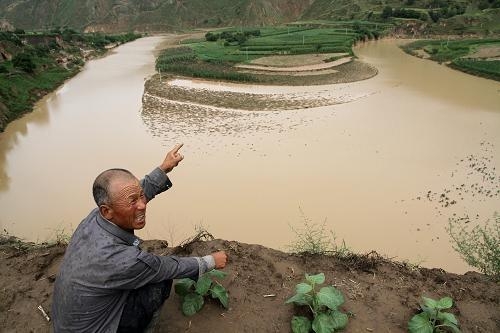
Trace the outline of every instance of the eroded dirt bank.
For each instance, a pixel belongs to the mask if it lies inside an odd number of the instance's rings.
[[[285,253],[258,245],[245,244],[233,241],[214,240],[206,242],[196,242],[186,247],[180,255],[202,255],[218,249],[225,249],[231,258],[225,270],[229,273],[222,283],[230,293],[229,310],[225,310],[215,303],[209,301],[200,313],[188,318],[181,314],[179,300],[173,293],[163,310],[157,332],[290,332],[290,320],[297,311],[293,306],[284,304],[285,300],[293,294],[295,285],[303,280],[304,273],[326,273],[326,283],[334,285],[342,291],[346,300],[341,310],[351,315],[345,332],[406,332],[407,322],[417,310],[420,296],[437,297],[451,296],[456,303],[452,310],[457,316],[463,332],[500,332],[500,316],[499,312],[500,286],[479,273],[471,272],[461,275],[448,273],[440,269],[413,268],[385,259],[374,253],[368,255],[339,258],[328,256],[300,256]],[[0,258],[2,265],[0,272],[0,332],[50,332],[50,325],[37,308],[40,304],[50,317],[53,284],[57,270],[65,250],[65,246],[35,247],[26,245],[17,241],[2,239],[0,246]],[[173,252],[163,241],[146,241],[142,248],[161,255]],[[271,297],[263,297],[270,294],[276,295]]]

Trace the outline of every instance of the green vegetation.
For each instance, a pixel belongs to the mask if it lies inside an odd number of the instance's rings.
[[[8,233],[6,229],[0,232],[0,249],[5,246],[12,248],[20,252],[27,252],[36,249],[45,248],[55,246],[64,246],[68,245],[71,236],[65,233],[64,229],[58,229],[54,231],[54,236],[45,241],[41,242],[28,242],[20,238],[13,236]]]
[[[225,288],[218,282],[214,278],[224,279],[228,273],[216,270],[212,270],[202,275],[197,282],[188,278],[180,279],[175,286],[175,291],[182,299],[182,311],[184,315],[189,316],[193,315],[202,309],[204,302],[204,297],[210,296],[215,299],[218,299],[223,306],[227,309],[228,307],[228,294]]]
[[[482,225],[477,225],[472,228],[462,224],[459,219],[450,219],[447,230],[453,242],[453,247],[469,265],[478,269],[483,273],[494,278],[495,280],[500,281],[500,214],[495,213],[492,220],[488,220]]]
[[[242,73],[233,67],[236,63],[247,63],[256,58],[269,55],[282,55],[320,53],[347,53],[352,55],[352,47],[356,41],[377,38],[383,33],[385,26],[378,26],[361,22],[343,22],[335,27],[333,22],[317,22],[313,25],[309,23],[304,26],[298,23],[293,25],[278,27],[266,27],[258,29],[224,29],[206,33],[204,41],[189,41],[182,47],[164,50],[156,62],[156,67],[159,72],[195,77],[243,82],[268,82],[270,78],[263,75]]]
[[[333,286],[326,286],[317,291],[316,287],[325,282],[325,276],[322,272],[316,275],[309,275],[305,273],[305,282],[296,285],[296,294],[287,300],[285,304],[293,303],[299,306],[307,306],[313,318],[312,323],[308,317],[302,316],[295,316],[292,318],[291,325],[293,333],[308,333],[312,330],[317,333],[332,333],[336,331],[341,330],[347,325],[348,319],[347,315],[338,309],[344,302],[344,298],[341,292]]]
[[[343,240],[341,245],[338,245],[336,241],[336,237],[333,231],[329,230],[326,226],[326,220],[321,224],[313,223],[311,219],[307,218],[301,210],[301,215],[303,226],[299,229],[291,227],[297,238],[288,246],[292,253],[303,254],[309,254],[313,255],[318,254],[329,255],[335,255],[341,257],[346,257],[351,254],[351,252]]]
[[[427,56],[432,60],[440,62],[446,62],[450,67],[472,74],[496,80],[500,80],[500,39],[496,38],[490,38],[486,39],[443,40],[423,40],[410,43],[402,47],[405,52],[414,55],[418,55],[417,51],[424,51]],[[490,55],[479,55],[475,56],[474,54],[483,49],[492,49],[496,50]]]
[[[460,58],[452,61],[450,67],[460,70],[464,72],[500,81],[500,60],[486,60],[472,59]]]
[[[435,333],[447,332],[460,333],[458,322],[454,315],[450,313],[441,311],[443,310],[450,309],[453,305],[453,300],[449,297],[442,298],[438,301],[430,298],[422,297],[425,304],[421,305],[422,312],[412,317],[408,324],[409,333],[430,333],[437,332]]]
[[[77,73],[84,64],[83,49],[99,54],[103,53],[108,45],[120,44],[137,38],[141,35],[133,34],[127,34],[116,36],[112,36],[101,34],[84,34],[68,29],[61,30],[55,29],[49,32],[43,33],[26,32],[22,30],[0,33],[0,42],[3,53],[12,56],[0,64],[0,132],[4,129],[8,122],[31,110],[33,104],[44,94],[53,90],[67,79]]]
[[[339,0],[334,2],[327,0],[316,0],[305,12],[300,18],[304,19],[345,20],[359,20],[375,22],[385,22],[391,24],[399,34],[418,35],[431,35],[435,34],[456,35],[469,35],[473,34],[481,36],[491,34],[498,34],[500,30],[500,0],[462,0],[458,1],[448,0],[415,0],[359,1]]]

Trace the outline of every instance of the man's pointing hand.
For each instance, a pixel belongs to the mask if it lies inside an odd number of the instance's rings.
[[[181,143],[175,146],[172,150],[168,152],[164,160],[160,166],[160,170],[161,169],[166,173],[170,172],[174,168],[179,164],[179,162],[183,160],[183,155],[179,153],[180,148],[184,145]]]

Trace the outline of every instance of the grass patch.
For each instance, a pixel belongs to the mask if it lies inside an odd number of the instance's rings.
[[[495,80],[500,81],[500,60],[482,60],[461,58],[453,60],[450,67],[460,70],[467,73],[483,77]]]
[[[19,252],[26,252],[37,249],[50,247],[55,246],[67,246],[71,237],[62,230],[56,230],[55,233],[54,238],[48,241],[40,242],[29,242],[15,236],[10,235],[5,228],[0,234],[0,248],[8,248],[13,249]]]
[[[410,43],[401,47],[404,51],[412,55],[416,55],[417,50],[423,50],[429,55],[429,59],[442,63],[447,62],[450,67],[475,75],[484,77],[500,81],[500,60],[494,60],[473,59],[469,57],[480,48],[486,46],[500,46],[500,39],[496,38],[490,38],[488,39],[445,40],[423,40]]]
[[[4,74],[0,74],[0,95],[7,110],[5,116],[9,121],[18,117],[30,109],[40,96],[44,92],[52,91],[63,82],[77,72],[76,70],[72,71],[57,67],[53,67],[42,72],[34,74],[29,74],[21,72],[13,72],[8,75]],[[0,130],[4,130],[1,126]]]

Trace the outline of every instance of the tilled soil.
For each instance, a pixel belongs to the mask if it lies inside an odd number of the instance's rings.
[[[500,332],[500,285],[475,271],[460,275],[445,272],[441,269],[429,269],[412,267],[383,258],[375,253],[364,255],[352,255],[344,258],[322,255],[298,255],[285,253],[258,245],[245,244],[233,241],[215,240],[204,242],[194,242],[183,248],[167,248],[164,241],[145,241],[143,249],[162,255],[175,252],[181,255],[204,255],[223,248],[229,254],[229,262],[225,270],[229,275],[221,281],[229,293],[229,309],[225,309],[212,300],[208,300],[200,312],[191,317],[184,317],[180,310],[180,299],[172,292],[162,312],[156,332],[291,332],[290,323],[291,317],[304,311],[283,303],[294,294],[295,285],[304,279],[304,273],[316,274],[322,271],[326,277],[326,283],[337,287],[346,299],[340,309],[349,314],[349,322],[344,332],[407,332],[407,321],[418,311],[421,296],[436,298],[450,296],[456,302],[451,310],[457,317],[463,332]],[[13,239],[3,239],[0,243],[0,257],[2,264],[0,275],[0,332],[50,332],[50,325],[37,307],[41,305],[50,317],[53,286],[58,268],[65,250],[65,245],[39,246],[22,243]]]

